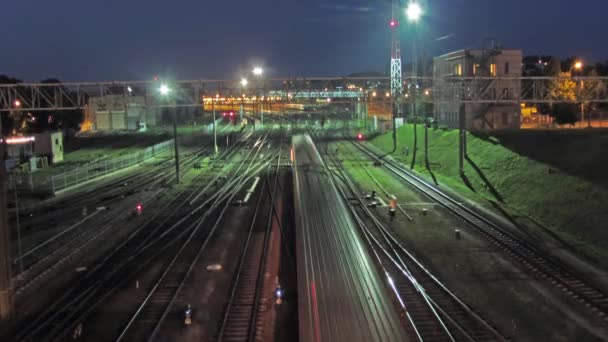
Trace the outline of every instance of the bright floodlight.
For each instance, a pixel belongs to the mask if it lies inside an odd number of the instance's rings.
[[[583,65],[584,64],[580,61],[577,61],[575,64],[575,69],[580,70],[582,69]]]
[[[242,78],[240,83],[243,87],[247,86],[248,82],[249,81],[245,78]]]
[[[414,2],[410,2],[406,10],[406,14],[409,20],[415,22],[419,20],[422,14],[422,9],[420,5],[418,3]]]
[[[159,89],[159,90],[161,94],[162,95],[166,95],[170,92],[170,88],[165,84],[162,84]]]
[[[253,74],[257,76],[261,76],[263,72],[263,69],[260,67],[255,67],[253,70]]]

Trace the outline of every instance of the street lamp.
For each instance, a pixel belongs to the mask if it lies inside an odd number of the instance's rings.
[[[169,86],[165,84],[161,84],[160,88],[159,86],[159,91],[161,95],[165,96],[169,94],[170,90]]]
[[[14,107],[18,108],[21,107],[21,101],[19,100],[15,100],[14,103]]]
[[[417,111],[416,102],[418,81],[417,78],[417,63],[416,40],[416,25],[420,19],[423,13],[422,7],[418,3],[416,0],[411,0],[408,5],[405,12],[409,22],[414,23],[414,32],[412,40],[412,76],[416,85],[413,90],[413,94],[411,104],[412,114],[414,117],[414,150],[410,167],[413,170],[416,160],[417,140]],[[428,156],[428,144],[425,144],[425,157]],[[426,143],[427,132],[425,128],[425,143]]]
[[[240,86],[246,87],[248,83],[248,80],[246,78],[242,78],[240,84],[242,85]]]
[[[406,10],[406,15],[409,21],[413,22],[417,22],[419,20],[423,13],[421,6],[416,2],[410,2]]]
[[[258,78],[258,81],[260,79],[263,73],[263,69],[262,68],[258,66],[259,67],[254,67],[252,71],[254,75]],[[260,122],[263,128],[264,121],[263,116],[262,104],[259,99],[258,101],[259,105],[260,118]]]
[[[575,69],[577,70],[581,70],[583,67],[583,63],[581,61],[577,61],[574,66]]]
[[[173,123],[173,128],[175,155],[176,184],[180,184],[179,165],[179,152],[177,138],[177,130],[176,113],[176,109],[174,105],[172,109]],[[165,84],[161,84],[159,88],[159,93],[166,98],[170,94],[171,90],[169,86]]]

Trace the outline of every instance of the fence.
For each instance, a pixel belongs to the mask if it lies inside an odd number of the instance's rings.
[[[170,140],[157,144],[147,148],[143,151],[135,153],[108,161],[105,161],[93,164],[87,164],[83,167],[60,174],[50,176],[46,186],[50,186],[51,191],[54,193],[110,173],[141,163],[151,158],[173,150],[174,144],[173,140]]]

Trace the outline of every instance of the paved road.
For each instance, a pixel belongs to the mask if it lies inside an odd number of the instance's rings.
[[[331,183],[325,170],[321,158],[309,136],[296,136],[292,139],[295,171],[294,182],[297,240],[298,293],[300,342],[341,341],[407,341],[397,312],[388,295],[387,290],[372,260],[368,255],[355,223],[349,213],[348,209]]]

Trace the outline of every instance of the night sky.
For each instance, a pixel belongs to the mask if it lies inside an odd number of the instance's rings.
[[[123,80],[145,80],[157,75],[181,79],[218,78],[236,78],[249,71],[253,64],[261,64],[275,77],[302,76],[334,76],[369,70],[386,71],[390,50],[387,21],[390,11],[390,1],[336,0],[102,0],[6,0],[0,8],[0,31],[2,35],[0,54],[0,74],[6,74],[28,81],[37,81],[43,78],[56,77],[64,81]],[[507,48],[523,48],[525,54],[548,54],[562,57],[578,55],[588,62],[608,60],[606,16],[608,12],[608,0],[426,0],[426,15],[418,26],[422,50],[429,55],[441,54],[456,49],[481,47],[484,38],[493,38]],[[410,61],[411,26],[402,20],[404,62]],[[434,39],[448,35],[452,36],[438,41]]]

